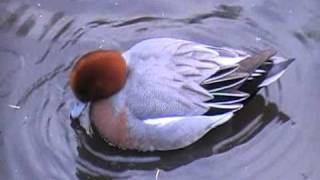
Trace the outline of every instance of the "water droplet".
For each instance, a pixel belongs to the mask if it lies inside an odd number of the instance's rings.
[[[99,49],[102,49],[104,47],[105,41],[106,40],[101,40],[99,47]]]
[[[160,172],[160,169],[157,169],[156,174],[156,178],[155,176],[156,180],[158,180]]]
[[[11,108],[16,109],[20,109],[22,107],[15,105],[9,104],[8,106]]]
[[[39,3],[36,5],[39,7],[41,7],[41,4]]]
[[[117,2],[115,2],[114,5],[117,6],[120,4]]]

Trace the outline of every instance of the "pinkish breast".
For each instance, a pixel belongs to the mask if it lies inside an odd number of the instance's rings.
[[[101,135],[102,136],[115,145],[117,145],[124,148],[133,149],[133,145],[130,141],[129,132],[128,130],[127,107],[125,106],[121,109],[116,112],[112,105],[112,101],[109,99],[105,99],[107,100],[102,100],[92,103],[90,111],[90,118],[93,123]]]

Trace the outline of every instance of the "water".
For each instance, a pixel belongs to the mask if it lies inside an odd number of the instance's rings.
[[[320,69],[320,15],[319,10],[320,4],[317,0],[301,1],[296,0],[290,1],[267,0],[251,1],[247,0],[209,1],[154,1],[140,0],[136,1],[74,0],[65,1],[33,0],[0,0],[0,111],[1,115],[0,128],[0,179],[110,179],[114,178],[135,179],[183,179],[212,179],[237,180],[260,179],[264,180],[279,179],[303,180],[320,178],[320,150],[319,131]],[[297,58],[279,82],[262,91],[255,97],[229,122],[211,131],[203,138],[193,145],[181,150],[166,152],[143,153],[132,151],[123,151],[108,145],[96,134],[88,136],[78,122],[72,122],[69,118],[69,108],[74,99],[67,82],[68,72],[77,57],[90,50],[101,48],[110,48],[124,51],[138,41],[154,37],[175,37],[215,45],[225,45],[246,50],[275,47],[281,55]]]

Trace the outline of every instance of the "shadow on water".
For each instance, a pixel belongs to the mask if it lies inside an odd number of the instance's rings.
[[[106,176],[110,176],[109,172],[121,172],[129,170],[150,170],[159,169],[167,171],[170,171],[190,163],[198,159],[204,158],[227,151],[246,142],[252,138],[271,122],[276,121],[280,123],[285,123],[290,119],[287,115],[279,110],[276,104],[266,102],[262,95],[258,95],[249,100],[248,104],[233,117],[232,120],[223,125],[212,130],[200,140],[192,145],[183,149],[165,152],[142,152],[121,150],[115,147],[109,145],[95,132],[92,137],[87,135],[85,131],[76,120],[71,125],[80,138],[80,144],[78,148],[79,156],[79,160],[78,161],[81,168],[78,169],[78,175],[81,180],[89,177]]]

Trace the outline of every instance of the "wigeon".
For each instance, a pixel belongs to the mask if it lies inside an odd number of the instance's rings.
[[[275,56],[276,51],[272,49],[251,53],[230,48],[212,46],[184,40],[168,38],[155,38],[142,41],[123,53],[113,50],[99,50],[90,52],[80,57],[70,73],[70,85],[75,95],[82,103],[74,107],[71,112],[71,118],[78,118],[83,110],[86,103],[90,103],[89,117],[99,134],[109,142],[121,148],[145,151],[162,150],[172,150],[185,147],[193,143],[206,134],[209,130],[230,120],[236,111],[242,108],[245,100],[262,88],[277,80],[285,71],[288,66],[293,60]]]

